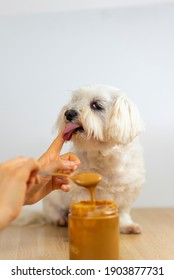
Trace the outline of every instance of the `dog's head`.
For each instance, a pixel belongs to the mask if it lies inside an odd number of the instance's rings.
[[[121,91],[113,87],[107,86],[96,85],[81,88],[73,93],[70,102],[62,108],[58,118],[57,126],[61,129],[65,128],[63,132],[63,136],[66,141],[72,140],[78,148],[87,149],[96,149],[96,148],[113,146],[119,144],[125,145],[129,143],[143,130],[144,126],[139,114],[138,110],[135,105],[122,94]]]

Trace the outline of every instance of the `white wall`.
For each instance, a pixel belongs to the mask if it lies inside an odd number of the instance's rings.
[[[112,8],[116,7],[135,6],[151,5],[155,4],[164,3],[170,3],[174,2],[174,0],[64,0],[66,1],[58,0],[24,0],[26,1],[20,0],[0,0],[0,15],[16,15],[25,14],[46,13],[53,13],[63,11],[75,11],[91,9],[93,10],[95,9]]]
[[[140,197],[135,205],[139,207],[150,206],[174,206],[173,170],[174,150],[174,112],[173,108],[174,98],[174,4],[152,5],[120,7],[115,8],[47,13],[9,14],[4,12],[0,16],[0,126],[1,130],[0,151],[0,162],[19,155],[39,157],[53,139],[52,129],[58,113],[63,104],[68,100],[71,91],[83,85],[97,83],[109,84],[123,89],[132,100],[138,105],[146,123],[146,131],[142,136],[147,174],[147,181]],[[41,207],[39,202],[34,208]],[[67,151],[67,145],[63,151]]]

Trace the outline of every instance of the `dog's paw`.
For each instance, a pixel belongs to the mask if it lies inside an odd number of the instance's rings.
[[[55,209],[52,209],[52,211],[48,211],[46,214],[48,215],[45,216],[47,223],[51,224],[55,226],[61,226],[63,227],[68,226],[68,215],[69,211],[67,210],[65,210],[59,209],[59,211],[55,211]]]
[[[132,223],[121,227],[120,230],[121,233],[128,234],[140,234],[142,231],[142,229],[140,225],[136,223]]]
[[[59,226],[64,227],[68,226],[68,217],[66,216],[62,216],[64,217],[60,217],[59,219],[53,221],[53,223],[55,226]]]

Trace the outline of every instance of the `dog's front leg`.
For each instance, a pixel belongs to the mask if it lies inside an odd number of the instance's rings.
[[[128,208],[119,208],[119,214],[120,228],[120,232],[126,234],[137,234],[141,233],[142,230],[140,225],[139,224],[134,222],[131,217],[130,213],[130,209]]]
[[[70,201],[70,196],[66,193],[60,190],[56,190],[48,195],[48,196],[44,198],[43,203],[43,211],[47,222],[50,223],[54,224],[56,226],[67,226],[68,224],[68,217]]]

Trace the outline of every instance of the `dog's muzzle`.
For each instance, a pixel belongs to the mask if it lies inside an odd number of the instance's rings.
[[[76,118],[77,118],[78,114],[79,113],[75,110],[73,109],[69,109],[71,110],[67,110],[65,113],[65,116],[66,120],[70,122]]]
[[[77,123],[78,117],[78,112],[76,110],[72,109],[68,110],[67,110],[64,115],[65,115],[65,119],[67,123],[66,122],[66,126],[63,132],[63,137],[65,141],[70,141],[72,137],[72,135],[77,133],[79,132],[83,132],[84,130],[82,126],[78,121]]]

